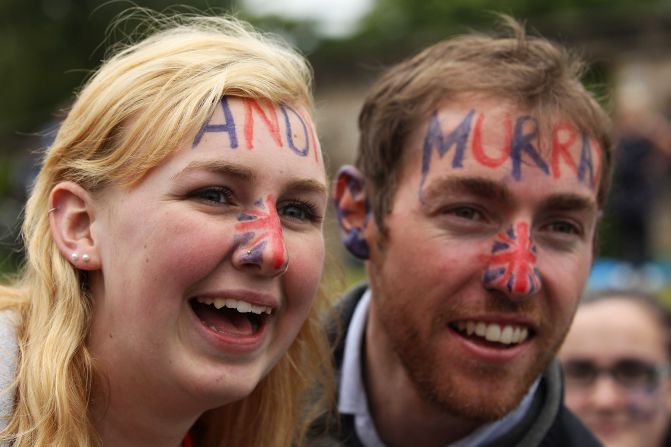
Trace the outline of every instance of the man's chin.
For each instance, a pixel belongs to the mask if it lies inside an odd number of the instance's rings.
[[[443,408],[447,413],[460,418],[485,423],[492,422],[500,419],[515,409],[520,403],[521,400],[494,402],[490,400],[479,405],[471,405],[471,402],[466,402],[466,405],[459,406],[452,403],[444,403]]]
[[[459,391],[450,393],[451,397],[445,398],[447,393],[440,393],[444,395],[434,394],[433,399],[436,405],[440,406],[446,413],[458,418],[485,423],[499,420],[519,406],[528,389],[522,389],[511,394],[510,390],[506,390],[503,394],[482,396],[481,394],[474,395]]]
[[[463,419],[484,423],[499,420],[519,406],[521,402],[542,370],[540,371],[530,371],[523,377],[518,376],[505,378],[505,373],[496,378],[484,378],[480,379],[466,378],[462,380],[458,377],[435,376],[423,378],[410,373],[420,394],[426,399],[449,415]]]

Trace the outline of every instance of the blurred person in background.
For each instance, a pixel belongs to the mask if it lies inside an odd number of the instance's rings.
[[[671,360],[671,317],[668,311],[654,296],[638,291],[607,290],[588,295],[579,307],[570,330],[560,351],[560,358],[564,371],[566,391],[566,403],[597,436],[607,447],[658,447],[671,445],[668,435],[669,427],[671,392],[671,383],[669,379],[669,364]]]
[[[614,172],[611,193],[608,200],[606,211],[615,243],[612,249],[614,257],[630,263],[636,268],[651,260],[654,256],[651,237],[651,220],[657,201],[662,195],[662,181],[667,172],[671,158],[671,123],[665,113],[656,113],[650,105],[631,100],[621,99],[616,109],[615,130]]]

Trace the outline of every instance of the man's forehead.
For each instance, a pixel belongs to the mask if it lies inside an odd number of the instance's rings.
[[[558,117],[540,122],[537,117],[504,103],[476,102],[467,104],[461,103],[440,106],[420,125],[411,141],[413,157],[419,156],[421,176],[419,191],[422,196],[427,177],[452,171],[456,173],[476,170],[485,174],[495,175],[513,182],[524,182],[531,177],[537,182],[544,177],[551,183],[577,186],[591,190],[595,196],[599,185],[602,166],[602,153],[597,141],[587,133],[579,130],[571,121]]]

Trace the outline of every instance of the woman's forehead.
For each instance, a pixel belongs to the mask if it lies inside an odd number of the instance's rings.
[[[241,149],[252,151],[261,144],[273,144],[277,150],[283,150],[289,156],[313,160],[318,163],[322,162],[321,150],[312,119],[304,107],[298,104],[291,105],[274,103],[268,100],[234,97],[222,97],[209,120],[205,123],[197,133],[193,141],[192,146],[195,150],[207,134],[221,134],[227,137],[227,146],[234,150]]]
[[[583,352],[591,352],[595,355],[607,356],[612,355],[638,354],[661,359],[666,357],[664,330],[649,311],[639,304],[625,299],[618,299],[614,298],[586,304],[579,307],[573,322],[572,328],[566,341],[566,347],[572,351]]]

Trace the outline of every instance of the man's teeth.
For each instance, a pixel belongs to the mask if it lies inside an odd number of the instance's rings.
[[[521,343],[527,339],[529,334],[528,329],[522,326],[508,325],[502,326],[498,324],[488,324],[483,322],[469,321],[460,321],[455,324],[456,328],[461,332],[471,336],[481,337],[491,342],[496,342],[508,345]]]
[[[268,314],[269,316],[272,312],[272,307],[256,305],[243,301],[233,299],[221,298],[209,298],[197,297],[196,300],[201,303],[211,305],[219,309],[223,307],[234,309],[241,313]]]

